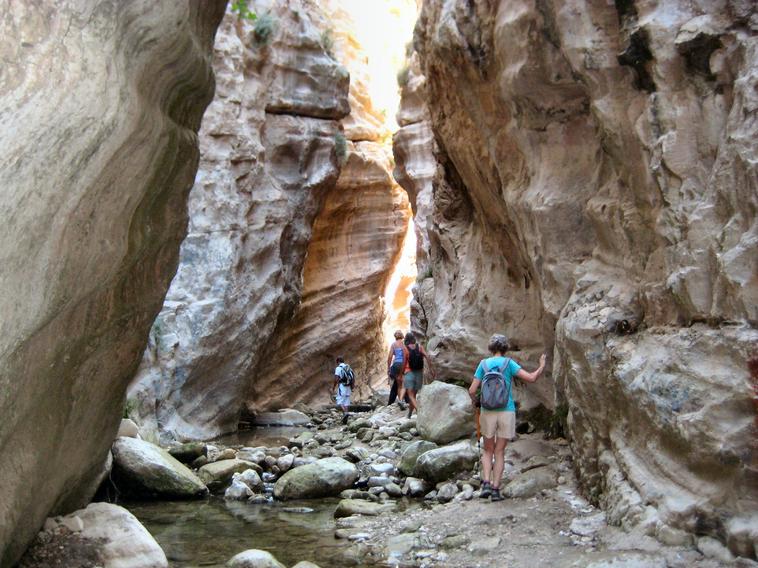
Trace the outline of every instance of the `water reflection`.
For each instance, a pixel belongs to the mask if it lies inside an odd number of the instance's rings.
[[[248,430],[241,430],[224,436],[211,442],[226,446],[237,446],[256,447],[261,446],[274,447],[288,444],[289,439],[294,437],[306,430],[304,427],[292,426],[287,427],[277,426],[269,427],[258,427]]]
[[[334,537],[335,526],[333,516],[338,500],[334,499],[253,505],[243,502],[226,502],[217,495],[204,501],[134,503],[125,505],[147,528],[164,550],[172,567],[223,567],[229,558],[240,552],[252,548],[267,550],[285,565],[292,565],[301,560],[309,560],[324,568],[355,564],[354,551],[349,550],[352,544]],[[361,566],[376,566],[364,559]]]

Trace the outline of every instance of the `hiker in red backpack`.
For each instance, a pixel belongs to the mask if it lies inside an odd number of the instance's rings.
[[[531,373],[524,370],[513,360],[505,356],[510,347],[507,338],[499,333],[490,338],[488,349],[493,356],[481,361],[476,370],[469,391],[472,402],[475,406],[480,405],[480,422],[481,432],[484,439],[484,452],[481,459],[482,467],[482,485],[480,498],[490,497],[492,501],[499,501],[503,499],[499,489],[504,470],[504,453],[508,441],[515,437],[515,405],[512,394],[513,377],[517,377],[527,382],[535,382],[544,371],[546,356],[541,354],[539,367]]]
[[[437,376],[431,360],[421,344],[417,342],[415,335],[411,332],[407,332],[404,341],[407,352],[406,367],[403,382],[409,397],[409,404],[408,419],[412,416],[413,411],[417,408],[416,394],[420,391],[423,385],[424,360],[428,361],[433,379]]]

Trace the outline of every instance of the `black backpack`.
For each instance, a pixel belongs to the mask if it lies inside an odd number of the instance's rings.
[[[340,384],[352,388],[354,387],[355,379],[354,373],[350,366],[345,363],[340,363],[341,370],[340,375]]]
[[[506,381],[505,374],[510,359],[506,359],[501,369],[497,368],[489,369],[485,360],[481,361],[485,372],[484,376],[482,380],[480,397],[481,407],[486,410],[499,410],[506,407],[510,398],[512,381]]]
[[[424,365],[424,361],[420,346],[418,344],[415,349],[408,348],[409,354],[408,358],[409,368],[414,371],[423,370]]]

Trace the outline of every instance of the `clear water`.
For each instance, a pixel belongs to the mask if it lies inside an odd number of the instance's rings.
[[[234,433],[223,436],[211,442],[226,446],[237,446],[256,447],[261,446],[276,447],[288,444],[289,439],[294,437],[307,429],[303,427],[291,426],[292,427],[271,426],[273,427],[259,427],[248,430],[241,430]]]
[[[333,514],[339,499],[329,499],[280,502],[264,505],[255,505],[244,502],[226,502],[219,496],[213,496],[204,501],[191,501],[132,503],[124,504],[142,523],[154,537],[165,552],[172,567],[222,567],[235,554],[251,548],[267,550],[286,566],[291,566],[302,560],[309,560],[324,568],[356,565],[354,554],[346,554],[352,543],[334,538],[335,525]],[[362,566],[378,566],[367,559],[358,563]],[[313,512],[297,512],[302,507],[310,508]]]

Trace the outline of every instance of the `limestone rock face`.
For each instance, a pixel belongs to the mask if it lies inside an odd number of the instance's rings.
[[[340,168],[335,148],[340,132],[339,120],[349,111],[347,96],[349,77],[347,71],[329,56],[320,42],[321,31],[309,16],[316,8],[299,0],[288,3],[251,2],[250,9],[269,16],[271,34],[264,40],[255,24],[241,19],[228,11],[217,36],[213,63],[217,78],[217,95],[207,112],[200,134],[202,159],[189,204],[190,231],[182,247],[179,267],[150,335],[150,341],[129,396],[137,400],[136,414],[142,429],[158,430],[163,438],[206,439],[236,429],[251,381],[271,379],[259,374],[265,358],[279,356],[267,351],[267,343],[285,327],[300,299],[302,270],[313,223],[328,191],[335,186]],[[290,393],[299,385],[290,383]]]
[[[84,504],[94,489],[91,483],[113,440],[122,414],[125,388],[144,350],[147,334],[175,271],[179,245],[186,231],[186,196],[194,178],[198,160],[197,133],[203,111],[214,93],[209,54],[225,2],[189,3],[176,0],[120,2],[85,1],[48,3],[4,2],[0,19],[0,122],[0,212],[0,261],[0,331],[0,446],[23,449],[0,464],[4,498],[0,500],[0,566],[12,564],[49,514],[68,512]]]
[[[399,179],[420,201],[431,186],[431,213],[424,213],[428,266],[420,271],[415,321],[423,330],[442,377],[470,377],[491,333],[502,330],[514,340],[516,360],[532,369],[541,350],[553,354],[549,376],[515,395],[525,404],[566,405],[576,463],[590,495],[607,505],[611,523],[634,523],[653,514],[661,534],[681,529],[718,538],[737,554],[755,555],[758,493],[751,447],[754,414],[745,361],[758,339],[757,173],[758,125],[747,118],[758,110],[757,24],[749,3],[725,2],[715,18],[693,3],[590,2],[425,1],[415,35],[419,77],[411,75],[409,104],[403,129],[395,138]]]

